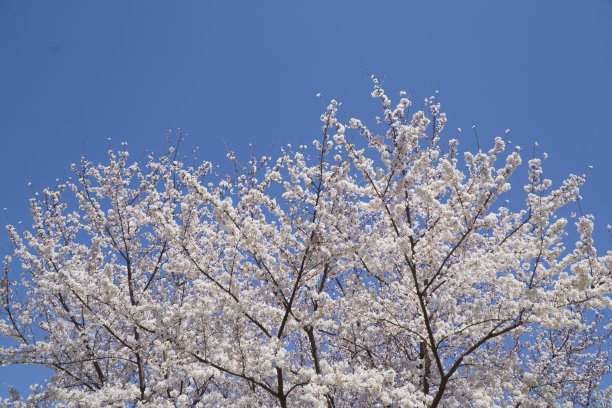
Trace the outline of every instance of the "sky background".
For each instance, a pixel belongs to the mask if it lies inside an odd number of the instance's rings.
[[[597,246],[601,252],[609,248],[612,240],[605,227],[611,223],[612,131],[609,123],[612,116],[612,0],[560,1],[248,1],[0,1],[0,204],[2,224],[22,222],[29,226],[28,199],[36,192],[69,175],[69,165],[85,154],[93,161],[105,160],[106,151],[126,140],[133,159],[149,152],[161,154],[168,148],[167,129],[186,131],[185,153],[199,146],[196,156],[226,166],[225,154],[229,148],[245,159],[250,153],[275,156],[285,143],[306,144],[318,136],[324,104],[333,98],[343,102],[342,118],[357,117],[372,125],[380,103],[371,99],[370,74],[376,74],[396,102],[399,90],[406,90],[416,104],[436,91],[449,120],[443,138],[456,137],[456,128],[464,129],[460,137],[463,148],[475,147],[471,126],[476,124],[481,146],[487,146],[508,127],[512,143],[528,151],[536,140],[542,152],[546,150],[545,175],[558,183],[569,173],[584,173],[592,165],[583,193],[582,210],[595,214]],[[45,377],[43,369],[0,367],[0,395],[5,395],[7,383],[22,388]],[[5,254],[10,248],[5,232],[0,239]]]

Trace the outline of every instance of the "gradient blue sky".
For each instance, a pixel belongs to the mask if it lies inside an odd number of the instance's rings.
[[[612,117],[612,2],[608,0],[563,1],[262,1],[0,1],[0,209],[6,207],[1,224],[23,222],[28,225],[28,197],[67,174],[69,164],[86,154],[95,161],[103,160],[107,149],[127,140],[134,159],[148,151],[161,153],[167,148],[166,129],[183,128],[188,134],[185,144],[190,149],[200,146],[197,157],[222,163],[228,147],[244,157],[252,152],[274,156],[285,143],[304,144],[317,137],[324,101],[334,98],[344,102],[344,116],[356,116],[371,124],[380,104],[370,98],[369,74],[377,74],[392,97],[403,88],[417,102],[437,91],[449,118],[446,137],[455,137],[455,128],[463,127],[463,147],[476,145],[469,129],[476,123],[482,146],[510,127],[512,142],[528,149],[536,140],[549,155],[544,172],[557,183],[570,172],[583,173],[592,165],[584,191],[583,210],[596,214],[598,249],[611,248],[606,226],[611,223],[612,132],[608,123]],[[20,368],[0,368],[0,395],[5,395],[4,384],[24,385],[44,377],[43,371]],[[4,233],[0,240],[5,252],[10,248]]]

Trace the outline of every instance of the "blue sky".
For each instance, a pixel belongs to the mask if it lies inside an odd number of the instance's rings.
[[[431,95],[436,90],[449,119],[446,136],[454,138],[456,127],[464,128],[462,145],[471,148],[476,144],[468,131],[475,123],[483,146],[510,127],[512,143],[528,148],[536,141],[549,155],[544,172],[557,183],[568,173],[583,173],[592,165],[583,194],[582,209],[595,215],[599,250],[611,248],[605,224],[611,224],[612,131],[609,125],[612,109],[612,4],[609,0],[569,1],[326,1],[103,1],[0,1],[0,203],[2,223],[28,222],[28,197],[67,174],[69,164],[84,154],[95,161],[103,160],[109,146],[117,149],[125,140],[134,159],[149,151],[160,153],[167,149],[166,130],[182,128],[188,134],[185,144],[189,149],[200,147],[197,157],[222,164],[228,147],[244,157],[252,152],[274,156],[285,143],[305,144],[317,137],[324,101],[334,98],[343,102],[345,114],[372,123],[379,104],[371,99],[369,75],[376,73],[391,96],[405,89],[415,102]],[[42,375],[40,371],[0,367],[0,389],[5,384],[24,385]],[[9,246],[5,233],[0,240],[5,252]]]

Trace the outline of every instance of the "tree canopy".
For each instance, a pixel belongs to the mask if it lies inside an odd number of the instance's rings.
[[[5,261],[0,332],[15,342],[0,348],[1,364],[40,364],[55,370],[49,382],[34,388],[30,396],[4,401],[12,406],[119,407],[289,406],[311,407],[540,407],[605,406],[612,392],[599,386],[601,378],[611,371],[609,355],[612,251],[599,255],[593,241],[593,217],[581,214],[575,222],[579,238],[573,245],[568,242],[563,208],[578,198],[584,176],[571,175],[558,186],[543,177],[541,157],[530,158],[522,208],[511,208],[503,199],[522,160],[519,150],[508,152],[503,138],[496,138],[489,149],[462,153],[457,139],[442,140],[446,117],[433,97],[422,110],[414,110],[403,92],[395,107],[375,78],[373,96],[382,102],[380,135],[355,118],[343,123],[338,117],[338,103],[332,100],[322,117],[322,135],[310,146],[284,147],[278,158],[252,158],[244,164],[230,152],[237,174],[219,178],[210,162],[191,167],[181,162],[175,148],[158,158],[152,156],[144,163],[131,162],[126,151],[110,151],[105,165],[85,161],[73,166],[74,178],[31,199],[32,227],[28,230],[7,226],[15,250]]]

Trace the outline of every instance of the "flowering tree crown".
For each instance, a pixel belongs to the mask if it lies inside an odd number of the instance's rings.
[[[542,159],[529,159],[524,209],[513,210],[499,203],[522,160],[518,151],[506,154],[506,143],[498,137],[489,150],[460,154],[458,140],[440,141],[446,118],[433,98],[426,108],[410,115],[411,104],[404,92],[395,108],[375,78],[373,96],[382,100],[384,133],[378,135],[356,118],[343,124],[337,117],[338,104],[333,100],[321,118],[323,132],[312,148],[284,148],[278,160],[253,158],[244,167],[230,154],[239,171],[235,177],[216,178],[209,163],[190,168],[177,160],[176,150],[142,164],[129,162],[127,151],[109,152],[109,163],[96,165],[86,160],[73,168],[76,178],[31,200],[32,230],[22,232],[8,226],[15,253],[6,259],[0,333],[16,341],[0,348],[2,364],[41,364],[55,370],[47,385],[36,387],[26,401],[15,395],[10,406],[110,407],[299,406],[328,407],[494,407],[603,406],[611,395],[598,384],[610,370],[608,344],[612,252],[599,256],[594,245],[592,216],[581,216],[576,223],[580,240],[570,247],[564,238],[568,220],[557,215],[560,209],[576,199],[584,177],[572,175],[557,188],[542,176]]]

